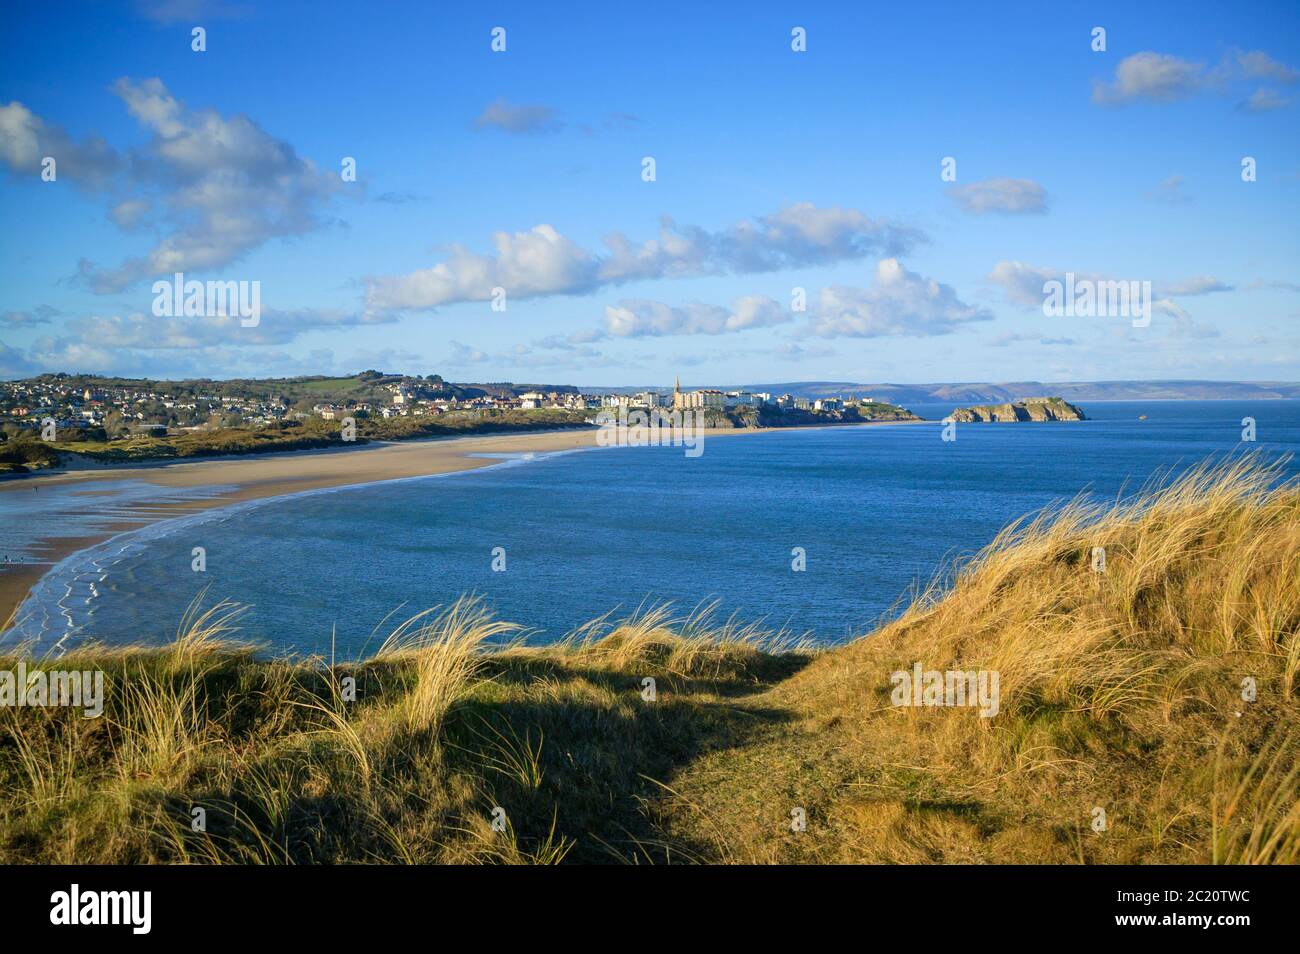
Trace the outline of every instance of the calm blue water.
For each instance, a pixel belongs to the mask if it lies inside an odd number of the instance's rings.
[[[165,521],[68,559],[48,575],[22,610],[27,622],[17,635],[139,641],[171,639],[186,603],[202,590],[253,605],[244,633],[286,651],[329,652],[332,629],[340,656],[358,655],[378,645],[371,633],[399,605],[398,618],[471,592],[482,594],[502,617],[539,629],[533,639],[550,640],[608,610],[630,611],[646,600],[673,600],[682,611],[716,597],[722,614],[791,628],[830,643],[860,634],[886,616],[912,585],[929,579],[951,558],[976,552],[1010,521],[1031,510],[1087,490],[1105,498],[1136,489],[1157,471],[1182,469],[1210,457],[1258,449],[1271,459],[1300,450],[1300,402],[1089,403],[1087,423],[959,425],[955,443],[940,440],[940,425],[814,429],[706,440],[704,456],[690,460],[679,448],[608,449],[539,457],[474,472],[305,494]],[[1257,421],[1257,443],[1242,444],[1242,417]],[[791,572],[793,547],[806,550],[807,571]],[[193,547],[206,549],[206,573],[191,570]],[[494,547],[505,549],[506,571],[491,570]],[[914,407],[922,416],[940,418],[952,408]]]

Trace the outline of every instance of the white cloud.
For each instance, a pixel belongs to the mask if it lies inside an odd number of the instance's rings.
[[[427,309],[458,302],[490,300],[495,287],[505,288],[509,299],[529,299],[548,295],[588,293],[602,287],[639,280],[733,273],[753,273],[862,258],[875,253],[897,255],[925,240],[922,232],[873,219],[858,210],[820,207],[801,202],[752,222],[746,220],[717,233],[664,219],[658,238],[635,244],[618,232],[603,239],[607,250],[602,256],[582,248],[545,223],[524,232],[496,232],[492,237],[495,254],[474,253],[462,245],[452,246],[445,260],[432,267],[403,275],[366,278],[368,306],[381,309]]]
[[[814,345],[805,345],[792,341],[787,341],[780,344],[774,351],[775,356],[782,360],[789,361],[797,361],[809,359],[832,357],[838,353],[833,347]]]
[[[1248,82],[1264,80],[1290,85],[1300,80],[1300,72],[1279,62],[1263,51],[1244,51],[1232,48],[1222,59],[1218,66],[1208,70],[1202,65],[1173,55],[1144,51],[1125,58],[1118,64],[1112,82],[1093,81],[1092,102],[1104,105],[1118,105],[1142,99],[1165,103],[1181,100],[1207,89],[1226,94]],[[1269,89],[1258,88],[1242,105],[1243,109],[1260,112],[1284,107],[1290,102]]]
[[[989,212],[1018,213],[1041,213],[1046,211],[1046,192],[1040,184],[1031,180],[1004,178],[989,179],[964,185],[949,187],[948,194],[966,211],[973,214],[981,214]]]
[[[19,174],[35,174],[44,155],[56,157],[59,175],[90,188],[111,190],[115,197],[108,216],[123,229],[135,229],[152,216],[164,235],[149,253],[104,270],[83,258],[78,274],[96,293],[116,292],[150,276],[222,268],[273,238],[301,235],[324,225],[322,208],[341,187],[341,178],[298,156],[291,145],[268,134],[245,115],[224,117],[211,110],[192,111],[172,96],[158,78],[134,82],[123,77],[110,87],[153,138],[123,159],[99,139],[91,137],[76,145],[61,129],[49,125],[16,102],[0,108],[0,161]]]
[[[491,356],[486,352],[457,341],[453,340],[449,342],[452,350],[444,360],[445,364],[455,367],[463,367],[476,364],[486,364],[491,360]]]
[[[0,162],[16,175],[38,177],[43,170],[43,161],[47,156],[55,160],[54,171],[58,180],[67,180],[87,189],[101,189],[122,169],[122,158],[102,138],[90,136],[77,143],[60,126],[48,124],[20,102],[14,101],[0,108]]]
[[[867,289],[843,286],[832,286],[822,289],[815,316],[808,322],[807,333],[821,337],[873,337],[891,335],[925,336],[948,334],[967,322],[989,320],[993,317],[988,311],[962,302],[951,287],[907,270],[896,259],[890,258],[878,262],[873,284]]]
[[[1201,339],[1216,338],[1221,336],[1219,329],[1211,323],[1198,323],[1184,313],[1179,312],[1173,315],[1173,323],[1169,330],[1169,338]]]
[[[195,378],[264,377],[325,374],[350,374],[369,367],[391,370],[402,364],[408,369],[428,366],[422,356],[402,349],[361,349],[340,357],[332,349],[316,348],[301,356],[281,350],[260,348],[254,351],[217,345],[191,349],[144,349],[93,344],[76,337],[60,336],[40,339],[24,352],[0,344],[0,377],[24,377],[43,372],[93,373],[162,378]]]
[[[873,220],[859,210],[836,207],[820,208],[807,202],[793,204],[762,218],[755,224],[744,221],[723,233],[709,237],[713,257],[724,270],[747,272],[766,272],[784,268],[859,259],[874,254],[901,255],[925,240],[919,231],[898,226],[883,220]]]
[[[1066,338],[1051,338],[1036,334],[1010,333],[1003,333],[988,343],[993,347],[1007,347],[1013,344],[1024,343],[1031,343],[1043,346],[1072,346],[1077,344],[1076,339]]]
[[[179,23],[192,24],[200,23],[205,20],[238,16],[246,12],[246,8],[218,0],[136,0],[135,4],[141,15],[157,24],[166,25]]]
[[[452,246],[445,261],[430,268],[399,276],[368,278],[366,298],[370,307],[386,309],[420,309],[456,302],[491,299],[495,287],[505,288],[509,298],[524,299],[553,294],[586,291],[596,287],[600,262],[591,254],[560,234],[551,225],[541,224],[525,232],[492,234],[495,255],[479,255],[460,245]]]
[[[823,337],[873,337],[887,335],[929,336],[948,333],[965,322],[991,319],[988,311],[962,303],[951,287],[908,271],[894,258],[879,261],[871,288],[836,285],[823,288],[811,306],[810,317],[799,334]],[[767,296],[751,295],[737,298],[729,308],[695,301],[676,307],[660,301],[633,299],[606,306],[601,327],[559,338],[567,346],[589,341],[692,335],[714,336],[786,325],[798,316]],[[812,353],[792,345],[782,353]]]
[[[1114,80],[1109,84],[1094,80],[1092,100],[1100,104],[1120,104],[1144,98],[1160,102],[1170,102],[1185,98],[1196,92],[1201,87],[1203,66],[1172,55],[1145,51],[1124,58],[1116,68]]]
[[[1067,275],[1072,274],[1075,285],[1080,286],[1086,282],[1097,284],[1115,282],[1114,278],[1097,273],[1073,271],[1033,266],[1017,261],[999,261],[986,279],[1001,288],[1008,301],[1032,309],[1041,309],[1046,299],[1044,284],[1050,281],[1068,285]],[[1180,318],[1185,317],[1185,312],[1168,297],[1152,297],[1151,306],[1153,312]],[[1196,278],[1179,284],[1187,289],[1180,294],[1203,294],[1212,291],[1229,290],[1227,285],[1221,288],[1207,286],[1205,282],[1218,283],[1214,278]],[[1170,290],[1160,289],[1153,294],[1167,296],[1175,293]],[[1125,278],[1121,281],[1141,281],[1142,279]]]
[[[790,321],[792,317],[775,301],[764,296],[753,295],[738,298],[729,309],[714,305],[694,303],[676,307],[655,301],[641,300],[625,300],[614,306],[606,306],[603,331],[611,337],[630,338],[701,334],[715,335],[777,325]]]
[[[411,355],[406,352],[364,351],[338,366],[331,351],[314,351],[304,359],[292,357],[280,351],[267,351],[267,347],[289,343],[307,331],[343,328],[393,321],[390,316],[310,309],[287,311],[263,308],[259,325],[245,328],[236,316],[176,318],[137,313],[121,316],[71,318],[57,334],[40,338],[24,351],[0,343],[0,377],[20,377],[47,371],[195,376],[265,376],[276,373],[317,374],[330,370],[351,371],[378,364],[365,354]],[[44,323],[57,311],[42,305],[32,313],[9,312],[0,317],[0,323],[17,329]]]
[[[1026,307],[1037,308],[1042,306],[1044,299],[1043,285],[1049,281],[1064,280],[1065,272],[1057,270],[1032,266],[1018,261],[999,261],[994,267],[987,279],[1000,287],[1009,301]]]
[[[60,314],[57,309],[47,305],[41,305],[29,311],[20,311],[12,310],[0,314],[0,325],[13,329],[21,329],[37,325],[50,324],[51,318]]]
[[[1234,291],[1234,287],[1211,276],[1196,276],[1159,288],[1159,294],[1168,296],[1179,297],[1203,295],[1218,292]]]
[[[652,300],[626,300],[606,307],[601,327],[566,335],[553,335],[492,354],[455,341],[446,362],[450,366],[486,366],[494,368],[580,369],[627,366],[626,359],[605,354],[588,343],[677,336],[717,336],[789,324],[798,317],[770,298],[759,294],[739,297],[728,307],[696,302],[675,306]],[[950,287],[908,271],[894,259],[885,259],[877,264],[875,283],[869,289],[835,286],[822,289],[802,336],[824,337],[929,336],[947,334],[967,322],[991,319],[989,312],[962,303]],[[743,354],[769,355],[785,360],[827,357],[836,353],[831,347],[784,341],[773,350],[728,348],[713,360],[729,360]],[[673,356],[674,363],[689,364],[688,356]]]
[[[344,328],[392,322],[391,316],[355,313],[346,311],[303,309],[288,311],[263,307],[258,326],[244,327],[239,316],[174,317],[135,313],[124,316],[95,316],[75,319],[67,323],[67,329],[77,334],[88,346],[100,348],[129,348],[149,351],[190,350],[219,346],[228,347],[257,346],[286,344],[308,331]]]
[[[1067,271],[1033,266],[1017,261],[1001,261],[996,264],[987,279],[1001,288],[1009,301],[1030,308],[1040,308],[1045,300],[1044,284],[1050,281],[1066,283]],[[1178,306],[1162,299],[1172,297],[1188,297],[1220,292],[1233,291],[1234,287],[1212,276],[1196,276],[1156,288],[1155,294],[1163,297],[1153,302],[1173,314]],[[1075,282],[1109,282],[1112,278],[1095,273],[1073,272]]]
[[[0,379],[11,379],[28,377],[41,372],[40,366],[31,361],[25,352],[10,346],[0,340]]]
[[[531,105],[513,104],[501,97],[486,107],[474,121],[474,126],[478,128],[494,128],[513,133],[534,133],[558,130],[561,125],[553,108],[538,104]]]
[[[1168,177],[1161,182],[1156,189],[1147,193],[1148,198],[1170,205],[1182,205],[1190,203],[1192,199],[1183,189],[1185,178],[1181,175],[1176,174]]]
[[[393,205],[402,205],[423,200],[423,196],[410,191],[387,191],[374,196],[373,201],[379,203]]]
[[[1246,77],[1256,79],[1267,79],[1286,84],[1292,84],[1300,80],[1300,70],[1293,69],[1277,61],[1263,51],[1248,51],[1234,50],[1237,65]]]
[[[133,157],[133,172],[147,190],[156,191],[170,233],[145,258],[129,259],[107,273],[83,264],[82,272],[96,291],[115,291],[143,278],[180,271],[208,270],[225,266],[272,238],[299,235],[322,226],[321,207],[341,186],[340,176],[322,171],[311,162],[298,156],[290,144],[272,137],[246,116],[223,117],[211,110],[191,111],[174,98],[157,78],[136,83],[121,78],[112,87],[134,117],[154,133],[154,138]]]
[[[1244,111],[1258,113],[1271,111],[1284,108],[1290,104],[1290,100],[1280,95],[1276,91],[1264,88],[1259,88],[1254,91],[1249,98],[1240,105]]]
[[[558,339],[545,339],[531,345],[519,344],[496,353],[490,353],[455,340],[450,342],[451,350],[441,361],[441,365],[454,368],[485,367],[495,369],[574,371],[601,368],[625,367],[627,363],[589,347],[573,347],[559,343]]]
[[[151,203],[145,199],[138,198],[123,200],[111,208],[108,213],[110,220],[123,230],[128,231],[142,227],[152,208]]]

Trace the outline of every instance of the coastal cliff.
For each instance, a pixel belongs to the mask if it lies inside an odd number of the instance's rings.
[[[999,404],[979,405],[955,409],[950,416],[954,421],[964,423],[981,422],[1036,421],[1079,421],[1087,419],[1080,409],[1058,397],[1040,397]]]

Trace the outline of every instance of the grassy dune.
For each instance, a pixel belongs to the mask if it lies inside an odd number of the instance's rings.
[[[1250,462],[1202,471],[1116,508],[1070,505],[1009,529],[944,586],[922,594],[900,619],[848,645],[818,652],[757,628],[650,608],[622,621],[597,620],[550,648],[523,647],[520,631],[469,599],[405,622],[366,662],[270,661],[237,644],[239,609],[229,603],[186,616],[175,644],[160,650],[84,649],[57,662],[61,668],[102,668],[107,682],[105,715],[90,720],[66,709],[0,708],[0,862],[806,862],[1295,863],[1300,861],[1300,489]],[[891,672],[923,668],[997,671],[1000,711],[985,719],[973,708],[895,706]],[[1105,547],[1105,572],[1093,570],[1093,547]],[[195,807],[206,810],[206,831],[192,830]],[[1256,699],[1242,699],[1247,676],[1255,680]],[[805,812],[806,829],[792,830],[795,809]]]

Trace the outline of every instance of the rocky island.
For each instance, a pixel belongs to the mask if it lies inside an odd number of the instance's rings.
[[[954,409],[951,415],[952,420],[963,423],[978,422],[1035,421],[1079,421],[1087,419],[1081,410],[1059,397],[1037,397],[1006,403],[974,406]]]

